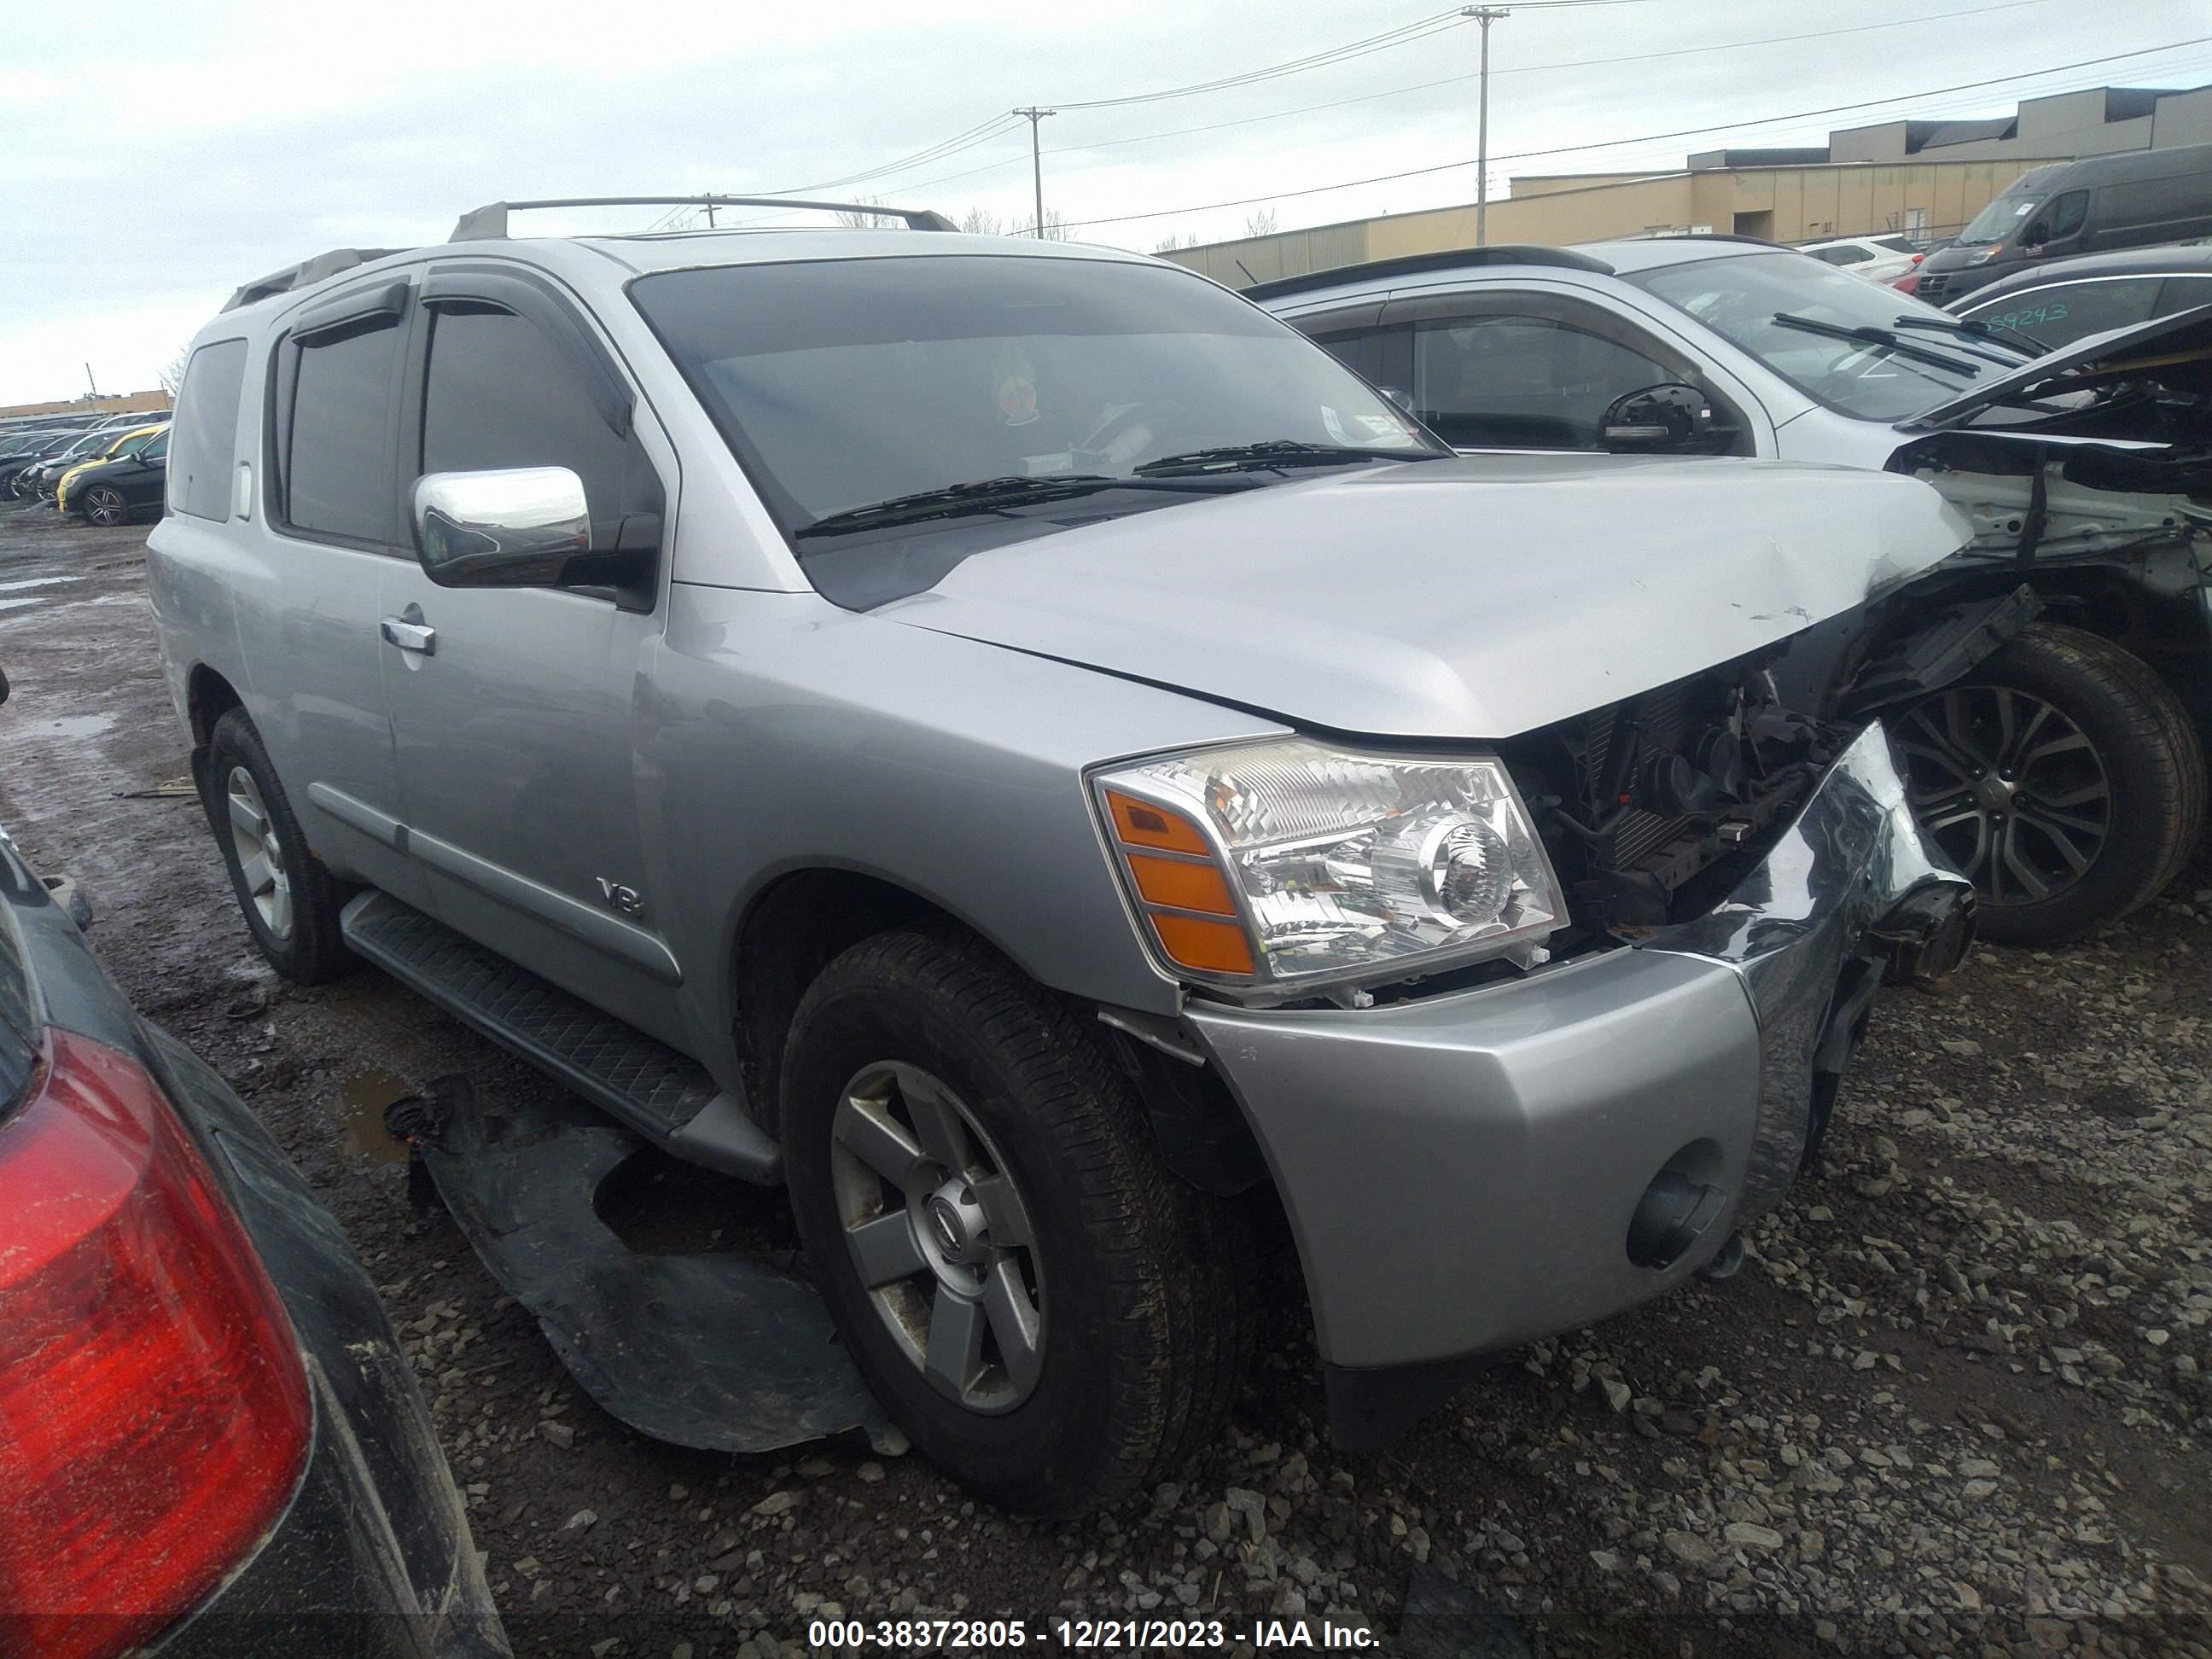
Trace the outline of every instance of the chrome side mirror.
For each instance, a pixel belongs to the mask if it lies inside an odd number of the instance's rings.
[[[577,474],[566,467],[533,467],[479,471],[428,473],[417,479],[411,495],[417,557],[433,580],[445,586],[514,586],[559,585],[573,561],[591,552],[591,526],[585,489]]]

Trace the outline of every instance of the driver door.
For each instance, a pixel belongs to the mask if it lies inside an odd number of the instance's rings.
[[[435,912],[457,930],[665,1041],[681,1040],[675,993],[682,975],[660,926],[676,896],[653,890],[642,844],[633,722],[662,621],[658,579],[635,592],[550,587],[441,587],[412,559],[391,564],[382,587],[384,679],[413,856],[427,869]],[[403,495],[422,473],[563,465],[580,476],[594,520],[620,518],[642,494],[662,501],[662,476],[639,428],[645,408],[566,296],[511,274],[447,267],[426,280],[401,419]]]

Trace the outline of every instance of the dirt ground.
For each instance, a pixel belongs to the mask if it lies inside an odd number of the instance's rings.
[[[1382,1456],[1345,1458],[1328,1445],[1311,1347],[1285,1322],[1220,1444],[1136,1511],[1077,1526],[1032,1526],[980,1507],[920,1462],[831,1443],[756,1460],[649,1443],[592,1406],[443,1218],[417,1219],[378,1112],[430,1077],[461,1071],[495,1103],[549,1087],[524,1066],[373,970],[313,992],[278,984],[254,955],[195,800],[161,789],[186,773],[186,745],[162,682],[143,586],[143,529],[93,532],[36,510],[0,513],[0,659],[15,689],[0,717],[0,815],[35,866],[80,878],[100,912],[93,942],[139,1008],[203,1053],[262,1115],[355,1240],[417,1364],[519,1653],[683,1659],[792,1651],[817,1618],[1158,1616],[1224,1620],[1230,1642],[1304,1618],[1370,1630],[1388,1653],[2212,1652],[2212,1285],[2211,862],[2201,860],[2162,901],[2094,940],[2055,952],[1981,952],[1942,995],[1893,997],[1848,1088],[1826,1161],[1753,1237],[1744,1271],[1510,1362]],[[674,1203],[757,1208],[760,1197],[682,1177],[661,1183]]]

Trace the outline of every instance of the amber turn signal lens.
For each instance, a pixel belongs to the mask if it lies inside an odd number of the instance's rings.
[[[1252,974],[1255,965],[1249,942],[1241,926],[1233,923],[1154,912],[1147,915],[1166,955],[1180,965],[1201,971],[1243,975]]]
[[[1212,857],[1212,850],[1198,827],[1176,813],[1120,792],[1109,790],[1106,798],[1117,836],[1128,845]]]
[[[1125,855],[1141,897],[1149,904],[1234,918],[1236,906],[1218,868],[1211,863],[1197,863],[1131,852]]]

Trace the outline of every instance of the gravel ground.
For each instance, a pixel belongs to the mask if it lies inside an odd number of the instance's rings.
[[[1849,1085],[1825,1165],[1752,1236],[1743,1272],[1510,1361],[1385,1455],[1347,1459],[1328,1444],[1311,1346],[1287,1315],[1221,1443],[1135,1511],[1076,1526],[1033,1526],[980,1507],[923,1464],[836,1443],[757,1460],[649,1443],[596,1409],[444,1219],[416,1218],[377,1111],[436,1074],[463,1071],[494,1104],[546,1086],[521,1065],[373,971],[310,992],[274,981],[252,951],[194,801],[154,793],[186,770],[143,602],[143,529],[96,532],[33,512],[0,514],[0,659],[15,689],[0,719],[0,814],[36,866],[78,876],[101,911],[94,942],[138,1006],[204,1054],[272,1126],[368,1261],[419,1370],[519,1653],[687,1659],[798,1651],[811,1618],[1175,1616],[1224,1620],[1233,1640],[1268,1618],[1365,1626],[1393,1653],[2212,1652],[2212,1096],[2203,1012],[2212,981],[2212,862],[2200,861],[2162,902],[2095,939],[2060,951],[1980,953],[1943,994],[1892,999]],[[712,1225],[775,1200],[672,1168],[642,1171],[637,1210],[714,1248]]]

